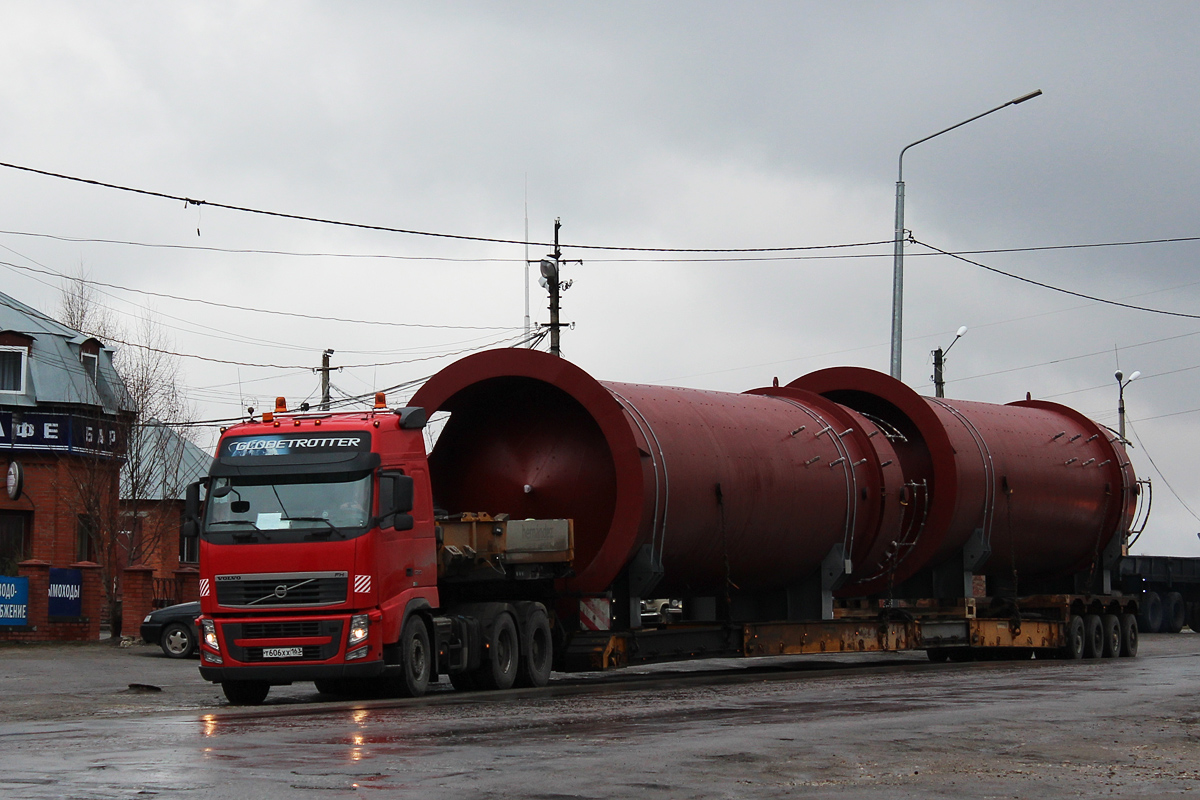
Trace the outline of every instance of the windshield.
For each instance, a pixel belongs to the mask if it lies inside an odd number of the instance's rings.
[[[360,534],[369,526],[371,504],[371,472],[346,475],[300,475],[283,477],[219,477],[212,480],[204,525],[205,534],[232,534],[299,530],[344,536]]]

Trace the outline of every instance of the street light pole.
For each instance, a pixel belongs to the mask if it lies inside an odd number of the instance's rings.
[[[939,398],[944,398],[944,357],[954,345],[968,330],[966,326],[961,326],[958,330],[954,339],[948,347],[943,351],[940,347],[934,350],[932,354],[933,358],[933,365],[934,373],[932,377],[935,388],[935,396]]]
[[[1118,370],[1113,374],[1119,386],[1118,425],[1118,430],[1119,436],[1122,442],[1126,442],[1125,429],[1125,415],[1124,392],[1125,387],[1135,380],[1140,376],[1140,371],[1136,371],[1130,375],[1127,380],[1123,380],[1124,376],[1122,371]]]
[[[904,191],[903,172],[903,154],[910,148],[1007,107],[1025,102],[1042,94],[1042,90],[1036,90],[916,141],[904,147],[900,152],[898,162],[898,179],[896,185],[896,202],[894,244],[894,260],[890,372],[893,377],[899,380],[901,375],[902,316],[903,300]]]

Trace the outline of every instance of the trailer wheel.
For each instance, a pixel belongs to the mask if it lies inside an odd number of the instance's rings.
[[[221,684],[223,692],[231,705],[259,705],[264,701],[270,691],[270,685],[265,681],[225,681]]]
[[[1085,635],[1084,619],[1077,615],[1072,615],[1065,627],[1066,641],[1064,645],[1059,651],[1059,657],[1068,660],[1077,660],[1084,657]]]
[[[1190,605],[1189,626],[1194,632],[1200,633],[1200,602],[1195,602]]]
[[[405,624],[401,634],[401,664],[403,671],[401,679],[397,681],[399,691],[405,697],[420,697],[427,691],[431,676],[432,656],[427,628],[419,615],[413,613]]]
[[[471,671],[469,672],[462,672],[452,673],[449,675],[450,681],[456,691],[475,691],[480,689],[477,679],[477,671]]]
[[[1104,639],[1102,650],[1102,657],[1107,658],[1117,657],[1120,653],[1122,642],[1121,622],[1119,616],[1108,614],[1102,617],[1103,635]]]
[[[499,690],[505,690],[512,687],[516,678],[518,665],[520,658],[520,645],[515,624],[511,615],[507,613],[501,613],[495,618],[487,639],[486,663],[482,665],[478,673],[480,688]]]
[[[1138,652],[1138,639],[1139,635],[1138,626],[1138,620],[1136,616],[1132,614],[1123,614],[1120,619],[1121,621],[1121,640],[1120,657],[1136,657]]]
[[[1084,632],[1084,649],[1083,658],[1089,659],[1102,657],[1104,645],[1104,632],[1102,619],[1099,615],[1090,614],[1083,616]]]
[[[949,657],[949,654],[946,648],[936,647],[926,649],[927,656],[930,662],[937,663],[943,663],[947,661]]]
[[[548,685],[553,659],[553,642],[547,614],[540,604],[534,606],[526,616],[520,632],[520,660],[515,685],[522,687],[540,687]]]
[[[1177,592],[1168,592],[1163,599],[1162,612],[1162,631],[1169,633],[1179,633],[1184,626],[1186,613],[1185,605],[1181,594]]]
[[[1139,630],[1148,633],[1156,633],[1160,631],[1163,623],[1163,606],[1161,597],[1155,592],[1149,591],[1144,593],[1139,609]]]

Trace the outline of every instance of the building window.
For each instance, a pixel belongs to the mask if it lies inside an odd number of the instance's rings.
[[[198,549],[199,536],[187,537],[183,535],[184,518],[181,511],[180,517],[179,530],[179,560],[181,564],[198,565],[199,561],[199,554]]]
[[[0,576],[16,576],[19,563],[31,557],[31,544],[29,514],[21,512],[0,512]]]
[[[79,515],[77,524],[76,549],[76,561],[96,562],[96,541],[98,529],[95,519],[87,515]]]
[[[81,353],[80,358],[86,373],[93,383],[97,383],[98,359],[97,354]]]
[[[23,347],[0,346],[0,392],[25,394],[25,382],[27,350]]]

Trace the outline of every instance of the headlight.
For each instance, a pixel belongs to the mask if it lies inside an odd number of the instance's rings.
[[[202,619],[203,638],[206,645],[214,650],[220,650],[218,639],[215,630],[215,623],[209,619]]]
[[[352,647],[367,640],[369,633],[369,620],[366,614],[352,616],[350,623],[350,629],[347,641],[347,648]]]

